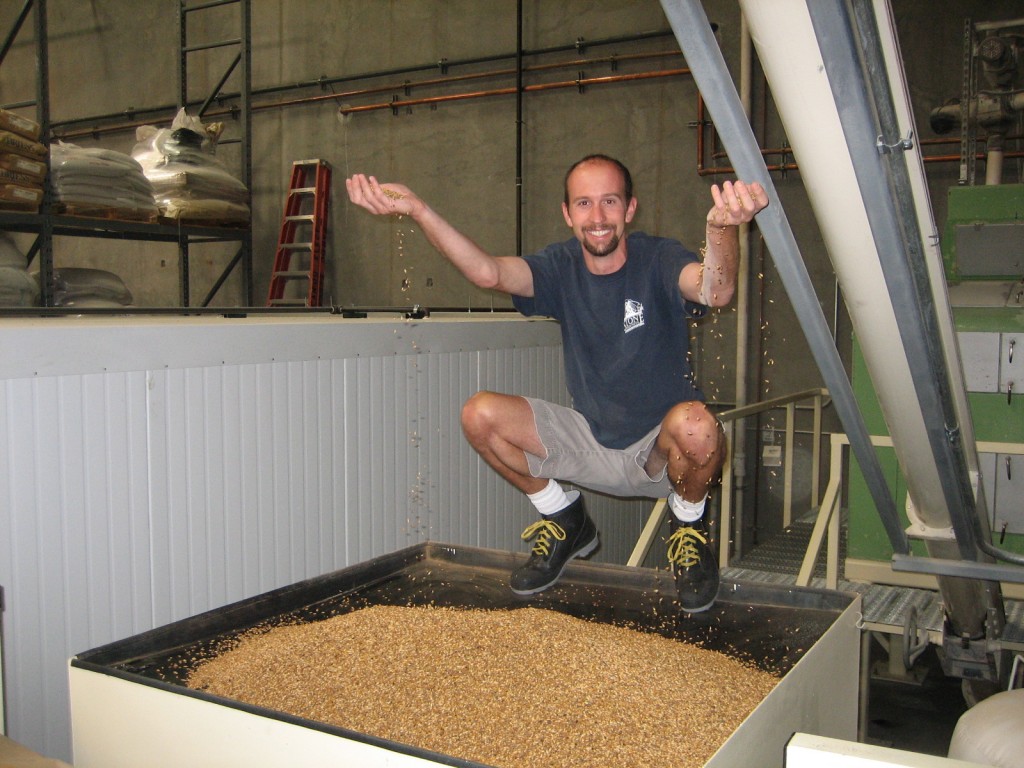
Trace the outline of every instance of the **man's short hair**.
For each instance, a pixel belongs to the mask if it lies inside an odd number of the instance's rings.
[[[633,196],[633,184],[630,172],[626,166],[620,161],[605,154],[596,153],[585,156],[573,164],[566,173],[564,181],[564,200],[566,205],[569,206],[568,180],[573,171],[583,164],[590,162],[605,162],[614,166],[619,170],[623,177],[625,190],[625,201],[628,205]]]

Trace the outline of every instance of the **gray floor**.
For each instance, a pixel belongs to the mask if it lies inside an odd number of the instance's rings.
[[[924,676],[920,684],[889,681],[876,677],[871,680],[868,709],[867,742],[929,755],[945,756],[958,718],[967,708],[958,680],[944,676],[933,645],[918,660],[915,666]],[[884,663],[884,653],[873,654],[873,661]]]

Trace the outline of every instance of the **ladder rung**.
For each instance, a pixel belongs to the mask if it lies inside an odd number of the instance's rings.
[[[182,12],[186,13],[208,9],[214,7],[235,4],[240,0],[209,0],[208,2],[198,3],[186,7],[184,1],[182,4]]]
[[[270,299],[269,304],[273,306],[307,306],[305,299]]]
[[[278,271],[273,273],[273,277],[278,278],[294,279],[299,278],[309,278],[309,272],[302,270],[287,270],[285,271]]]
[[[278,247],[293,250],[312,250],[313,242],[295,242],[293,243],[281,243]]]
[[[289,194],[294,195],[311,195],[315,193],[315,187],[298,187],[289,190]]]
[[[305,214],[301,215],[297,215],[285,216],[285,221],[300,222],[304,221],[307,222],[312,222],[315,218],[315,214]]]

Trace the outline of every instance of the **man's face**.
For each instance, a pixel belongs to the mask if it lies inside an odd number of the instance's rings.
[[[566,223],[570,226],[586,251],[594,256],[601,257],[615,253],[619,247],[627,224],[632,220],[636,207],[636,199],[625,200],[625,182],[618,168],[604,161],[590,161],[578,166],[570,175],[567,182],[568,203],[563,203],[563,211]]]

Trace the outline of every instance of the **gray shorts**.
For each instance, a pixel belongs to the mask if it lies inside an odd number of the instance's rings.
[[[531,475],[541,478],[552,478],[616,496],[663,498],[673,489],[665,469],[652,479],[644,468],[660,430],[660,424],[638,441],[624,449],[613,449],[602,446],[594,438],[586,419],[575,410],[539,399],[526,397],[533,411],[538,434],[547,451],[547,458],[526,454]]]

